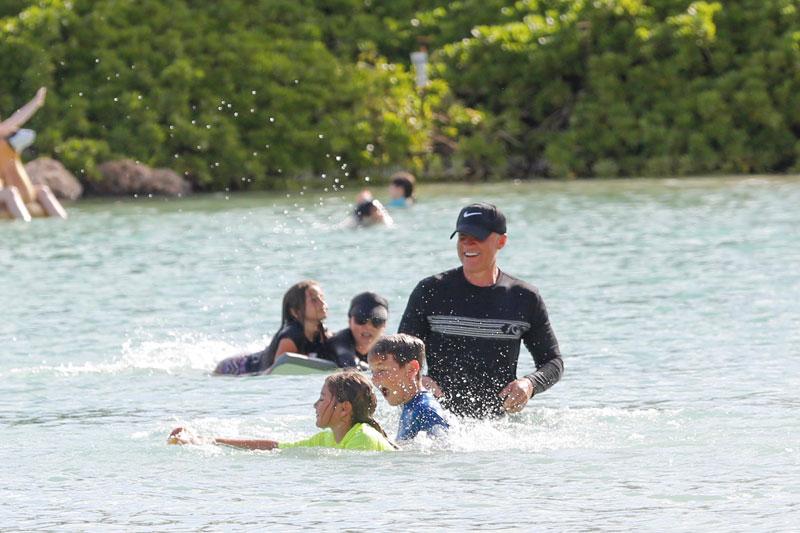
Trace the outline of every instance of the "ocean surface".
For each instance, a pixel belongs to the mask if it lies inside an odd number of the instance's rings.
[[[423,187],[416,207],[393,211],[397,227],[351,230],[340,227],[356,191],[286,193],[277,195],[208,195],[179,200],[144,198],[116,201],[86,201],[69,206],[70,220],[0,224],[0,531],[498,530],[543,531],[798,531],[800,514],[800,179],[790,178],[703,179],[517,183]],[[190,426],[201,434],[295,440],[315,433],[313,408],[322,376],[227,378],[209,376],[216,362],[226,356],[262,348],[279,325],[281,295],[292,283],[308,277],[320,281],[330,308],[327,324],[334,331],[345,327],[349,298],[371,289],[390,299],[389,331],[395,331],[410,291],[421,278],[457,266],[455,242],[448,239],[461,205],[480,200],[496,202],[509,217],[509,244],[499,255],[500,268],[541,288],[567,368],[562,381],[533,400],[523,412],[500,421],[460,423],[445,443],[420,442],[395,454],[305,449],[254,453],[216,446],[168,446],[165,439],[173,426]],[[393,434],[399,413],[380,399],[378,418]],[[532,359],[523,348],[519,374],[531,371]]]

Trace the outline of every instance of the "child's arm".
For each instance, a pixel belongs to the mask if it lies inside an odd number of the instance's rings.
[[[33,115],[44,103],[46,95],[46,88],[41,87],[37,92],[33,99],[32,99],[8,118],[4,121],[0,122],[0,131],[3,137],[14,133],[33,116]]]
[[[208,443],[225,445],[239,448],[255,450],[271,450],[277,448],[279,443],[273,440],[259,439],[238,439],[218,438],[204,439],[197,436],[190,430],[182,427],[178,427],[171,432],[168,440],[168,444],[176,444],[180,445],[189,444],[199,444]]]
[[[376,219],[380,222],[387,226],[393,226],[394,222],[391,216],[383,205],[377,199],[373,202],[376,209]]]
[[[217,438],[213,438],[212,442],[215,444],[220,444],[240,448],[254,450],[271,450],[277,448],[279,444],[277,441],[262,439],[239,439]]]

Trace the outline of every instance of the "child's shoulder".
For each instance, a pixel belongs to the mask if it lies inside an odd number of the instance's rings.
[[[328,429],[316,434],[306,439],[299,441],[287,443],[280,443],[278,448],[318,447],[335,447],[336,445],[335,439],[332,431]]]
[[[415,438],[418,433],[423,431],[432,434],[440,434],[448,429],[449,425],[445,418],[444,412],[438,401],[429,391],[422,391],[404,406],[397,437],[400,440],[409,440]]]
[[[366,423],[356,423],[348,432],[339,444],[340,448],[374,451],[387,451],[395,449],[390,442],[378,431],[370,425]]]
[[[423,390],[408,402],[408,407],[414,411],[421,412],[428,412],[432,411],[438,413],[442,413],[443,411],[441,406],[433,394],[427,390]]]

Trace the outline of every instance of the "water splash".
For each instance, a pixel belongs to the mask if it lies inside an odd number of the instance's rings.
[[[146,370],[172,374],[188,370],[210,372],[221,359],[237,354],[253,352],[261,349],[268,344],[269,339],[263,339],[244,345],[237,345],[221,340],[204,337],[194,334],[173,334],[169,340],[126,340],[121,347],[121,355],[109,361],[89,362],[78,364],[71,363],[52,365],[45,364],[10,369],[5,372],[9,375],[28,375],[49,374],[67,376],[86,374],[118,374],[126,372]]]
[[[421,433],[412,442],[402,443],[401,452],[428,455],[448,454],[467,455],[486,452],[515,451],[537,454],[574,450],[616,450],[647,445],[646,438],[637,429],[644,422],[660,425],[672,433],[681,415],[679,411],[673,411],[634,407],[630,408],[544,408],[530,409],[524,413],[497,420],[481,420],[449,418],[451,427],[446,437],[430,437]],[[320,430],[313,427],[313,418],[310,411],[307,416],[285,415],[261,418],[236,417],[228,419],[213,417],[200,417],[192,419],[176,419],[170,424],[159,424],[159,428],[147,437],[166,439],[169,430],[175,427],[190,427],[197,435],[271,439],[280,442],[291,442],[306,438]],[[395,409],[381,406],[376,417],[392,440],[399,419]],[[206,452],[209,444],[197,445],[199,451]]]

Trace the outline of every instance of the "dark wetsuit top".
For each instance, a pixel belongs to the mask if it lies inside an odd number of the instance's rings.
[[[220,362],[217,366],[215,373],[220,374],[237,375],[261,372],[270,367],[274,362],[278,345],[282,339],[289,338],[294,342],[300,354],[325,358],[327,333],[325,330],[318,331],[313,341],[309,341],[305,336],[303,325],[294,320],[290,320],[274,335],[266,349],[256,353],[231,357]]]
[[[289,338],[293,341],[297,348],[297,353],[304,355],[322,357],[325,353],[325,336],[323,331],[317,332],[314,339],[310,341],[305,337],[304,329],[303,325],[294,320],[289,320],[273,337],[267,348],[264,351],[249,355],[247,364],[248,372],[257,372],[265,370],[271,366],[274,362],[277,348],[281,340],[285,338]]]
[[[535,287],[502,272],[493,286],[479,287],[468,283],[461,267],[422,280],[411,294],[398,331],[419,337],[426,345],[428,374],[443,390],[442,405],[456,414],[481,418],[503,414],[502,402],[497,395],[505,386],[517,378],[517,366],[521,340],[533,356],[537,371],[527,376],[535,382],[535,393],[541,393],[559,380],[563,372],[563,363],[556,338],[552,330],[543,300]]]
[[[364,368],[367,355],[359,353],[356,349],[355,340],[349,327],[338,332],[328,340],[326,353],[323,357],[334,362],[341,368],[347,368],[351,367]]]

